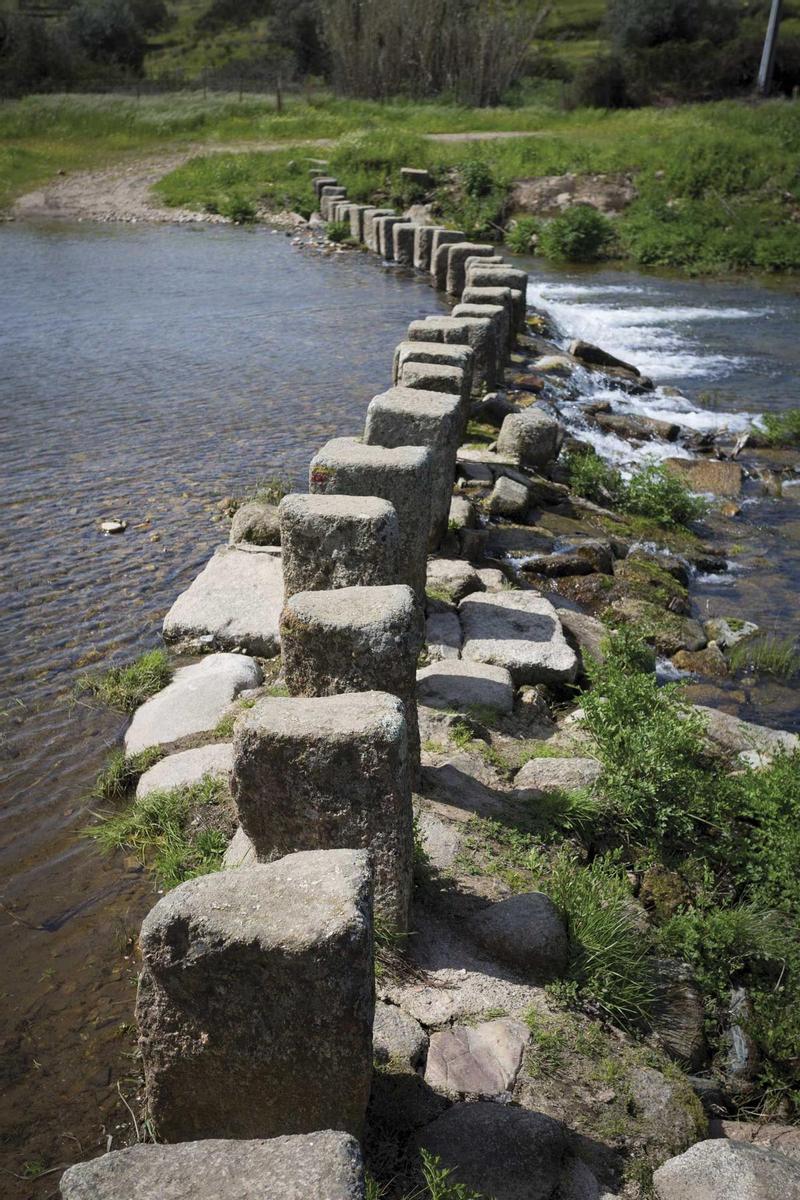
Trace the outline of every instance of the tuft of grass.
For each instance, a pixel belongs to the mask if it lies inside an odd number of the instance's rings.
[[[786,410],[780,413],[763,413],[761,419],[765,431],[759,431],[759,436],[765,438],[771,446],[780,447],[792,447],[800,445],[800,409],[795,408]]]
[[[132,852],[153,871],[160,886],[169,890],[187,879],[219,870],[227,844],[226,832],[216,826],[227,809],[227,792],[224,782],[217,777],[206,776],[197,783],[185,788],[153,791],[144,797],[135,799],[128,807],[117,813],[98,813],[99,823],[84,831],[107,852],[123,849]]]
[[[157,747],[150,747],[131,757],[127,757],[122,749],[113,752],[106,765],[98,775],[90,794],[92,798],[107,801],[122,800],[135,785],[142,774],[163,757],[164,751]]]
[[[729,663],[734,671],[750,671],[760,675],[770,675],[786,681],[790,680],[800,672],[800,653],[793,638],[774,635],[745,639],[733,646],[729,653]]]
[[[125,666],[112,668],[102,674],[84,675],[78,679],[75,690],[78,696],[89,695],[98,699],[112,708],[125,713],[131,713],[146,700],[167,686],[172,678],[173,670],[166,651],[158,648],[143,654],[135,661]]]

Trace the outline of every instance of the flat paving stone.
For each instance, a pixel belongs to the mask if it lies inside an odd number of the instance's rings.
[[[142,1144],[115,1151],[69,1168],[61,1178],[60,1193],[62,1200],[189,1200],[292,1200],[360,1200],[363,1196],[363,1163],[357,1141],[345,1133],[326,1131],[261,1140],[211,1139],[174,1145]]]
[[[520,1021],[509,1018],[500,1018],[471,1027],[458,1025],[431,1036],[424,1081],[435,1090],[450,1095],[473,1095],[491,1097],[511,1092],[521,1065],[525,1048],[530,1038],[530,1030]]]
[[[140,799],[155,791],[161,791],[187,787],[197,783],[206,776],[227,778],[233,765],[233,752],[231,743],[218,743],[179,752],[162,759],[146,771],[139,779],[136,790],[136,798]]]
[[[124,743],[126,755],[130,757],[150,747],[169,746],[191,736],[212,733],[239,693],[260,684],[263,676],[257,664],[251,657],[218,652],[193,665],[179,668],[168,686],[143,704],[136,712],[126,733]]]
[[[478,706],[491,708],[498,712],[507,714],[513,712],[514,690],[511,676],[506,669],[488,664],[447,659],[420,669],[417,673],[417,694],[418,702],[433,708],[462,709]]]
[[[566,683],[574,680],[578,666],[576,654],[567,642],[555,609],[546,599],[532,592],[511,591],[492,594],[470,595],[460,602],[459,613],[464,630],[463,659],[483,662],[506,668],[516,683]]]
[[[243,544],[218,549],[200,574],[173,604],[164,621],[163,635],[166,642],[204,641],[218,649],[228,650],[240,648],[263,657],[273,657],[279,653],[279,617],[283,602],[283,583],[280,557],[274,549]]]

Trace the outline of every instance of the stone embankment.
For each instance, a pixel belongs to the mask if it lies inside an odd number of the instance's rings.
[[[138,1145],[68,1169],[61,1182],[63,1200],[177,1199],[356,1200],[366,1194],[360,1140],[374,1152],[382,1137],[410,1161],[421,1149],[438,1156],[471,1189],[501,1200],[609,1200],[624,1185],[612,1136],[587,1136],[575,1113],[582,1102],[610,1112],[616,1093],[591,1083],[558,1107],[531,1065],[530,1012],[544,1012],[543,985],[564,974],[569,936],[556,906],[536,890],[511,897],[459,874],[467,821],[475,815],[513,824],[514,805],[596,779],[599,765],[579,749],[579,730],[553,724],[546,696],[581,679],[584,653],[598,654],[603,623],[541,582],[557,575],[556,541],[569,539],[571,578],[606,580],[613,592],[619,563],[637,564],[613,516],[570,498],[554,467],[566,432],[522,367],[538,342],[526,323],[526,275],[455,231],[417,224],[387,210],[350,203],[338,181],[319,175],[315,182],[323,218],[349,221],[354,237],[389,260],[426,273],[456,301],[452,315],[413,322],[393,358],[391,388],[376,395],[367,409],[365,436],[330,440],[311,459],[308,492],[285,497],[277,512],[250,505],[234,524],[231,545],[221,548],[164,619],[164,638],[181,649],[205,654],[136,712],[125,739],[128,755],[156,745],[169,754],[140,779],[139,792],[228,772],[240,824],[221,871],[185,882],[159,900],[141,927],[142,967],[136,1009],[149,1119],[161,1144]],[[800,1195],[800,1167],[787,1155],[759,1145],[707,1141],[697,1101],[651,1065],[632,1064],[622,1103],[640,1144],[653,1148],[657,1196],[719,1197],[718,1179],[727,1196]],[[510,779],[465,751],[442,746],[456,718],[478,710],[539,734],[557,757],[533,759]],[[431,887],[412,913],[416,820],[430,869],[447,871],[460,885]],[[475,415],[499,429],[494,450],[464,445],[467,419]],[[411,950],[402,970],[388,970],[379,961],[409,930]],[[263,684],[264,661],[281,654],[282,687]],[[518,377],[512,396],[491,392],[511,369]],[[518,554],[538,557],[528,579],[513,568]],[[723,721],[718,735],[750,746],[750,738]],[[669,611],[677,638],[690,619]],[[235,716],[232,743],[218,733]]]

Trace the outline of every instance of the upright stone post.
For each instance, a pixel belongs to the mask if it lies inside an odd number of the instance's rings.
[[[439,290],[445,290],[447,274],[448,250],[450,245],[465,241],[465,234],[461,231],[438,229],[434,234],[431,249],[431,273],[433,277],[435,287]]]
[[[443,227],[421,224],[417,224],[415,228],[414,243],[414,254],[413,265],[418,271],[429,272],[431,268],[431,257],[434,234],[438,230],[443,230]]]
[[[402,222],[402,218],[395,215],[384,215],[376,218],[374,223],[377,253],[386,261],[393,261],[394,253],[392,232],[394,227]]]
[[[428,539],[430,526],[432,459],[430,450],[423,446],[405,446],[398,449],[389,449],[365,444],[353,438],[338,438],[329,442],[319,451],[310,464],[310,492],[323,495],[377,496],[391,503],[397,512],[400,528],[400,563],[401,579],[415,591],[420,603],[424,604]]]
[[[263,698],[236,724],[232,786],[242,828],[251,840],[258,861],[268,861],[301,850],[353,848],[367,850],[373,870],[375,914],[390,928],[405,933],[408,927],[413,867],[413,821],[406,724],[403,701],[382,691],[307,698],[289,699]]]
[[[438,364],[462,370],[463,388],[462,399],[467,408],[472,390],[472,380],[474,355],[470,346],[464,345],[405,340],[396,347],[393,358],[392,379],[393,384],[398,384],[405,364],[412,362],[423,364]]]
[[[507,350],[514,344],[517,327],[517,313],[515,308],[512,290],[508,288],[498,287],[472,287],[467,285],[462,292],[461,304],[467,306],[501,306],[505,312],[504,324]]]
[[[415,232],[417,228],[415,223],[401,221],[393,226],[392,232],[393,254],[394,260],[402,265],[413,266]]]
[[[363,215],[363,240],[368,249],[377,252],[375,221],[380,217],[384,216],[395,215],[394,210],[386,208],[373,207],[367,206]]]
[[[527,308],[528,273],[502,264],[496,264],[489,259],[482,263],[475,263],[468,266],[466,279],[467,287],[507,287],[511,289],[516,317],[516,326],[519,330],[524,327]]]
[[[351,236],[359,242],[363,242],[364,238],[364,215],[370,206],[355,204],[350,205],[350,222]]]
[[[462,425],[465,425],[469,407],[464,372],[462,367],[412,360],[405,361],[401,369],[398,386],[433,392],[441,392],[459,397],[462,417]]]
[[[502,367],[506,360],[508,354],[509,340],[509,324],[507,310],[501,305],[480,305],[461,303],[454,306],[453,311],[454,318],[483,319],[490,321],[494,332],[495,358],[497,366],[497,379],[499,380]]]
[[[344,849],[293,854],[273,863],[208,874],[183,883],[166,894],[143,920],[140,942],[143,965],[136,1004],[149,1113],[160,1139],[171,1142],[218,1138],[265,1138],[323,1130],[341,1130],[360,1136],[370,1087],[373,993],[371,877],[367,854],[361,850]]]
[[[338,179],[329,175],[319,174],[312,181],[312,185],[318,202],[321,197],[321,189],[326,186],[338,187]]]
[[[409,325],[407,338],[412,341],[439,342],[471,346],[474,353],[473,387],[479,388],[481,384],[493,386],[497,370],[496,339],[494,326],[489,319],[466,317],[462,318],[437,316],[413,322]]]
[[[330,218],[330,206],[334,199],[339,200],[344,199],[347,194],[346,188],[337,186],[326,185],[320,189],[320,213],[324,220],[328,221]]]
[[[291,494],[280,502],[279,511],[284,589],[284,600],[299,591],[331,590],[340,587],[397,584],[400,579],[400,527],[396,510],[389,502],[374,496],[352,496],[303,494]]]
[[[295,696],[320,696],[362,691],[384,691],[398,697],[405,706],[412,785],[416,782],[419,766],[419,735],[416,704],[416,663],[424,639],[422,610],[410,588],[402,585],[391,587],[346,588],[327,592],[297,593],[287,603],[280,618],[284,674],[289,691]]]
[[[456,454],[463,427],[463,415],[460,397],[432,391],[425,391],[403,387],[396,387],[373,398],[368,407],[364,435],[366,444],[395,448],[411,445],[424,445],[430,447],[432,458],[430,533],[430,546],[435,549],[446,534],[455,473]]]
[[[468,258],[485,257],[490,257],[494,255],[494,247],[489,244],[482,244],[465,241],[450,246],[447,256],[446,290],[451,296],[460,297],[465,284],[465,263]]]

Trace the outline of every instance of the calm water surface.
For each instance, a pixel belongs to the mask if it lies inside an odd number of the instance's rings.
[[[153,899],[152,885],[133,862],[104,860],[78,833],[91,817],[86,792],[125,724],[118,716],[71,702],[73,684],[82,671],[124,660],[155,644],[164,612],[227,533],[217,511],[218,500],[275,473],[302,482],[312,452],[330,436],[361,433],[367,401],[390,383],[391,352],[410,321],[441,308],[427,282],[391,277],[362,255],[321,256],[297,252],[284,237],[265,229],[0,226],[0,264],[4,283],[0,329],[0,468],[5,481],[0,619],[0,724],[3,788],[0,816],[0,952],[3,1014],[0,1116],[2,1167],[17,1174],[94,1154],[128,1117],[117,1096],[117,1081],[131,1074],[129,1021],[134,997],[131,940]],[[2,1177],[0,1195],[45,1196],[54,1190],[57,1174],[33,1183]],[[97,521],[109,517],[125,519],[129,528],[121,537],[103,537]]]
[[[93,1155],[129,1127],[116,1085],[132,1075],[133,939],[153,897],[152,885],[133,860],[104,860],[78,833],[91,817],[86,794],[125,721],[71,700],[75,679],[85,670],[123,661],[156,644],[163,613],[226,535],[217,502],[275,473],[302,484],[311,453],[330,436],[359,433],[370,396],[388,386],[392,350],[410,320],[444,309],[426,282],[382,271],[371,257],[306,255],[266,229],[0,226],[2,288],[0,334],[0,464],[5,482],[0,620],[0,752],[4,769],[0,813],[0,953],[2,957],[2,1168],[18,1175]],[[662,412],[677,406],[687,424],[737,423],[737,414],[798,403],[797,293],[790,288],[666,281],[621,272],[545,273],[537,261],[530,301],[548,308],[565,337],[585,336],[638,363],[660,385],[678,387],[684,399],[661,391],[651,400]],[[800,633],[795,596],[800,579],[800,506],[767,500],[746,508],[741,536],[753,558],[760,552],[773,567],[768,590],[755,569],[697,585],[706,611],[729,611]],[[799,725],[796,692],[780,688],[760,705],[774,724]],[[6,1174],[0,1193],[19,1198],[54,1194],[58,1174],[20,1181]],[[122,537],[103,537],[97,522],[113,516],[129,522]],[[626,452],[610,443],[600,448],[612,458]]]

